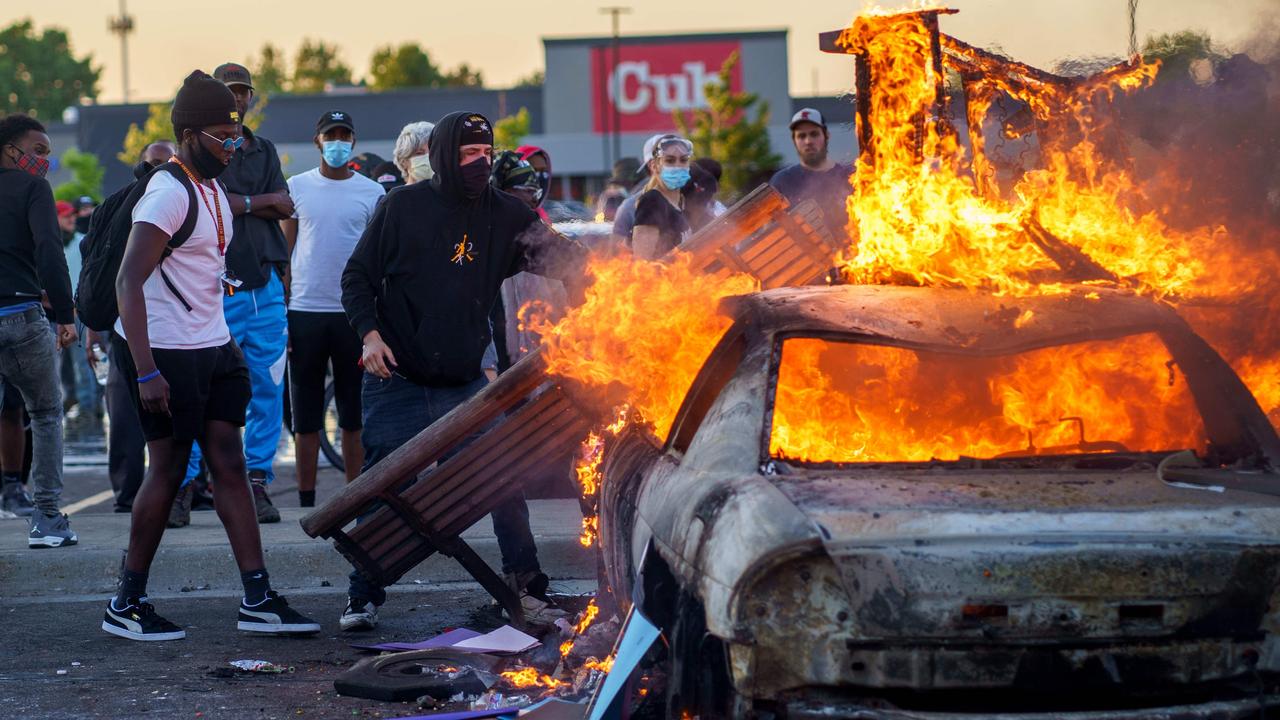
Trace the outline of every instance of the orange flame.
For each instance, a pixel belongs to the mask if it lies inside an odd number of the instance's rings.
[[[1049,348],[1001,358],[957,358],[891,347],[797,339],[785,341],[779,376],[771,450],[774,457],[841,462],[954,460],[960,457],[991,458],[1002,454],[1035,452],[1061,454],[1120,450],[1119,445],[1088,445],[1081,441],[1118,443],[1131,451],[1202,448],[1205,440],[1192,397],[1162,344],[1153,334]]]
[[[744,274],[724,278],[703,275],[693,269],[689,257],[680,255],[670,263],[638,261],[624,255],[591,260],[590,269],[595,278],[584,303],[553,324],[529,318],[543,339],[544,355],[550,372],[603,388],[617,382],[628,390],[627,397],[633,409],[654,426],[659,434],[665,435],[697,370],[730,323],[716,311],[721,297],[755,291],[757,282]]]
[[[597,660],[594,658],[589,659],[584,665],[586,668],[600,671],[606,674],[610,672],[614,663],[614,656],[610,655],[603,660]]]
[[[539,673],[534,667],[523,667],[517,670],[500,672],[500,676],[514,687],[519,688],[544,687],[550,689],[555,689],[565,685],[565,683],[549,676]]]

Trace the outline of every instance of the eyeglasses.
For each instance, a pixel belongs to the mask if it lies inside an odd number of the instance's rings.
[[[201,129],[201,133],[219,143],[224,151],[233,151],[239,149],[243,144],[245,139],[242,135],[232,138],[221,139],[206,132]]]

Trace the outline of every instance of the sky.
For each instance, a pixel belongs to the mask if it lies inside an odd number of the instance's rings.
[[[505,87],[543,66],[541,37],[608,35],[610,18],[599,11],[604,3],[569,0],[500,0],[457,2],[446,0],[376,0],[361,3],[348,0],[230,0],[191,2],[168,0],[126,0],[137,29],[129,39],[131,101],[168,100],[191,68],[210,70],[227,59],[245,63],[270,41],[291,57],[306,36],[336,43],[357,78],[367,75],[369,59],[378,46],[413,41],[425,47],[438,65],[448,68],[464,62],[481,69],[489,86]],[[631,0],[631,12],[620,19],[623,35],[787,29],[791,95],[836,94],[852,86],[852,62],[817,51],[817,33],[846,26],[864,5],[863,0],[798,2],[790,0]],[[941,19],[943,31],[980,47],[997,45],[1014,58],[1046,69],[1062,58],[1126,54],[1128,45],[1127,0],[952,0],[945,4],[961,12]],[[67,29],[77,57],[89,52],[102,72],[99,102],[120,102],[123,90],[119,39],[107,30],[108,17],[118,14],[121,0],[3,0],[0,4],[0,27],[29,16],[38,28],[57,26]],[[1238,47],[1264,29],[1280,36],[1280,0],[1141,0],[1137,15],[1138,37],[1187,29],[1204,30],[1227,47]],[[907,7],[903,0],[878,0],[882,8]]]

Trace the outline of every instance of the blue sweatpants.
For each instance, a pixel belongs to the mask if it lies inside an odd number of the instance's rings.
[[[282,280],[272,271],[268,285],[254,290],[240,291],[224,298],[224,314],[231,334],[242,350],[250,373],[252,396],[247,410],[244,434],[244,449],[247,469],[264,471],[268,483],[274,478],[273,465],[282,430],[283,416],[283,381],[287,360],[287,313]],[[198,474],[201,452],[198,444],[193,448],[184,485]]]

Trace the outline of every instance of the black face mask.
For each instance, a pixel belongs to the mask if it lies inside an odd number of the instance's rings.
[[[541,191],[540,199],[548,194],[550,185],[550,171],[541,171],[535,173],[536,180]]]
[[[75,231],[81,233],[87,233],[89,228],[91,216],[82,216],[76,218],[75,225]]]
[[[208,150],[199,139],[194,139],[194,148],[191,153],[191,159],[193,167],[202,178],[209,179],[217,178],[227,167],[216,154]]]
[[[488,186],[491,168],[487,156],[462,166],[460,176],[463,193],[468,199],[478,198]]]

